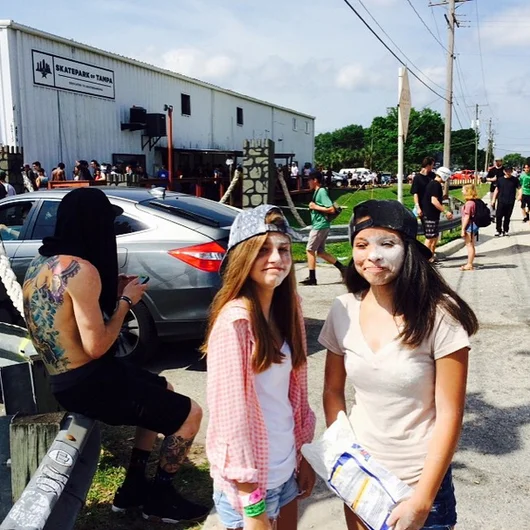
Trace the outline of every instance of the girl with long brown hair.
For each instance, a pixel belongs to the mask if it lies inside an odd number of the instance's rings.
[[[369,200],[356,206],[350,224],[350,240],[354,253],[345,279],[348,292],[334,301],[318,341],[327,349],[324,396],[324,406],[327,425],[334,423],[339,412],[351,408],[350,421],[358,442],[380,463],[415,490],[411,497],[397,505],[389,515],[386,524],[394,530],[451,530],[457,522],[456,503],[451,470],[451,462],[459,439],[464,410],[470,337],[479,329],[477,319],[471,308],[445,281],[429,261],[432,253],[416,239],[418,226],[414,215],[396,200]],[[347,530],[363,530],[367,528],[350,508],[345,507]],[[347,382],[355,389],[355,402],[349,405],[344,397]]]
[[[218,514],[225,528],[296,530],[298,517],[297,508],[298,499],[309,495],[315,482],[314,472],[300,454],[300,447],[313,439],[315,416],[308,404],[307,381],[306,340],[291,253],[291,229],[278,207],[263,205],[254,209],[241,212],[234,221],[222,270],[223,284],[211,307],[207,337],[202,349],[207,356],[208,369],[207,396],[210,415],[206,443],[206,448],[214,484],[214,500]]]

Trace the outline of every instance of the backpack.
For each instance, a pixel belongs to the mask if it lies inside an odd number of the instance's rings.
[[[333,202],[332,206],[333,206],[334,210],[332,213],[326,214],[325,214],[328,221],[331,222],[339,216],[343,210],[341,206],[339,206],[337,202]],[[316,203],[317,192],[315,192],[313,196],[313,197],[312,201]]]
[[[474,223],[477,227],[482,228],[489,226],[491,223],[491,213],[487,205],[480,199],[474,199],[476,209],[475,214],[472,219]]]
[[[335,219],[340,215],[342,211],[342,207],[337,204],[339,203],[333,202],[333,206],[334,210],[333,213],[326,214],[326,216],[329,222],[331,222]]]

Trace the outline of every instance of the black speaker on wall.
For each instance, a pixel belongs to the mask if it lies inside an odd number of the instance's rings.
[[[166,125],[166,115],[161,113],[146,114],[146,132],[147,136],[152,137],[157,137],[166,136],[167,132]]]
[[[134,106],[130,108],[130,120],[129,118],[130,123],[141,123],[145,124],[146,122],[146,117],[147,113],[145,108],[141,107]]]

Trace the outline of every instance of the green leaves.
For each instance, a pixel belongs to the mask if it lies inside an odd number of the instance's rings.
[[[334,131],[317,135],[315,139],[315,163],[326,168],[331,168],[337,171],[344,167],[365,167],[380,171],[388,171],[394,174],[397,172],[397,141],[398,119],[397,108],[388,108],[387,115],[374,118],[370,127],[364,128],[362,126],[353,124]],[[411,112],[408,138],[405,147],[405,174],[420,168],[423,158],[427,156],[443,156],[444,121],[439,113],[427,107],[419,111],[413,108]],[[452,145],[452,165],[468,169],[474,169],[475,143],[475,133],[471,128],[453,132]],[[484,150],[479,151],[479,167],[483,166],[485,157]]]

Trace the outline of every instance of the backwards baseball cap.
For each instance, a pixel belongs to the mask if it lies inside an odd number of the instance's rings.
[[[447,182],[450,178],[452,174],[451,170],[449,168],[445,167],[442,166],[437,169],[435,173],[436,175],[441,177],[443,181],[443,182]]]
[[[266,204],[255,208],[241,211],[236,217],[231,227],[227,250],[221,265],[221,272],[226,262],[226,260],[231,250],[241,243],[253,237],[271,232],[278,232],[286,234],[292,239],[298,239],[284,216],[283,222],[275,224],[270,224],[266,223],[266,217],[271,211],[275,210],[283,216],[282,212],[277,206]]]
[[[349,226],[349,232],[350,242],[353,247],[353,242],[358,233],[367,228],[386,228],[394,230],[402,234],[408,240],[414,243],[420,251],[426,258],[430,259],[432,255],[431,251],[424,245],[416,239],[418,230],[418,223],[416,218],[412,212],[396,200],[369,200],[355,206],[353,214]]]

